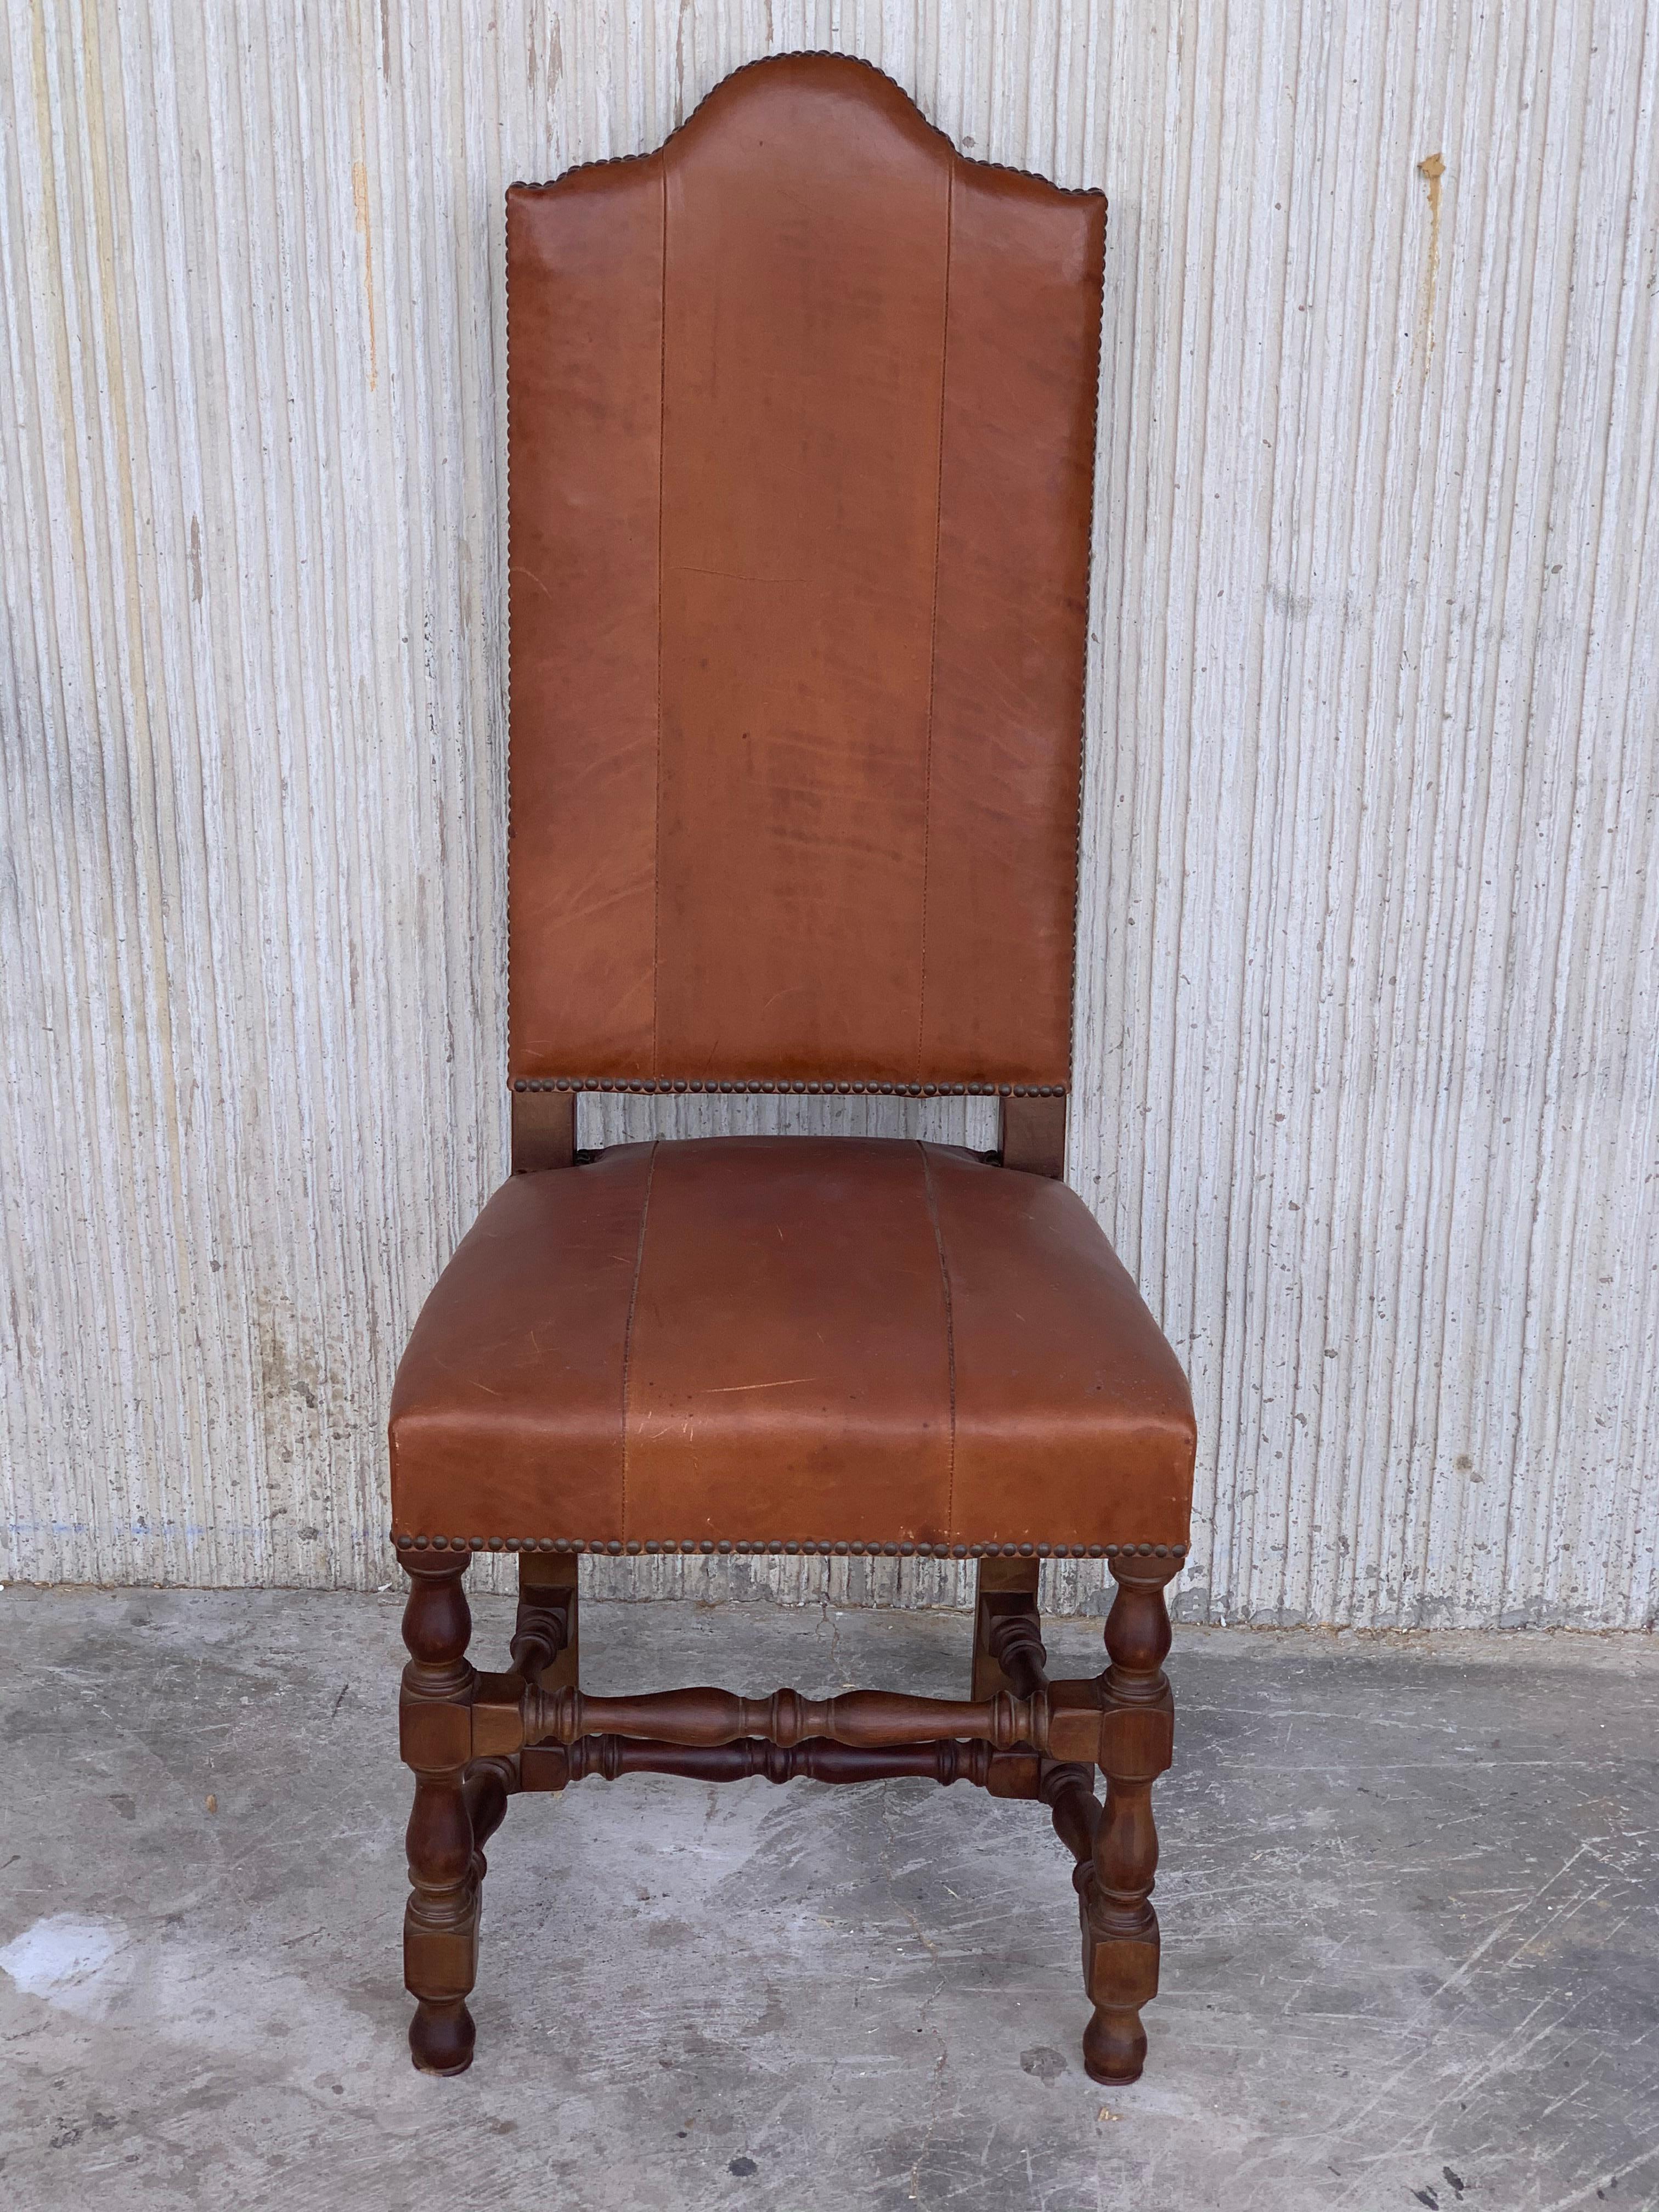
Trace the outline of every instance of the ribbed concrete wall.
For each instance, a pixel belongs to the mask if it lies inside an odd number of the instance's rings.
[[[1659,1379],[1659,540],[1653,521],[1659,356],[1659,15],[1636,0],[1369,4],[680,4],[10,0],[0,60],[0,700],[5,1573],[23,1578],[371,1583],[386,1577],[382,1414],[400,1338],[448,1249],[503,1168],[502,186],[655,143],[727,68],[772,46],[837,46],[879,61],[964,148],[1110,194],[1079,1075],[1072,1169],[1191,1365],[1203,1434],[1200,1528],[1187,1608],[1261,1620],[1643,1623],[1654,1618]],[[957,1578],[930,1568],[903,1595],[948,1602]],[[643,1108],[597,1116],[590,1142],[642,1125]]]

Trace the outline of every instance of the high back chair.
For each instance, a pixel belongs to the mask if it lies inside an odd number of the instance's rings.
[[[1104,201],[960,157],[890,80],[851,59],[795,54],[729,77],[661,149],[508,193],[511,1178],[487,1203],[421,1312],[396,1380],[390,1425],[394,1546],[409,1578],[400,1744],[416,1778],[404,1948],[416,2064],[444,2074],[469,2065],[483,1846],[514,1795],[630,1772],[841,1783],[915,1775],[1042,1801],[1078,1862],[1091,2075],[1122,2082],[1139,2073],[1158,1969],[1150,1785],[1171,1757],[1164,1590],[1187,1552],[1195,1428],[1180,1367],[1090,1212],[1065,1184],[1085,647]],[[979,1563],[969,1696],[587,1695],[580,1685],[576,1580],[581,1553],[926,1554]],[[578,1097],[601,1091],[994,1096],[1000,1151],[847,1137],[716,1138],[576,1150]],[[1117,1580],[1099,1677],[1049,1682],[1035,1600],[1041,1561],[1099,1559]],[[521,1594],[507,1672],[474,1671],[463,1578],[474,1553],[517,1553]]]

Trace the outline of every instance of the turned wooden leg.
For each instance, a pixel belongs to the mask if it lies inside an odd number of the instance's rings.
[[[578,1562],[574,1555],[527,1553],[520,1555],[520,1598],[511,1649],[512,1666],[528,1680],[548,1690],[580,1686],[578,1589]]]
[[[1123,2083],[1139,2078],[1147,2051],[1139,2011],[1158,1992],[1159,1927],[1151,1901],[1158,1846],[1151,1804],[1152,1783],[1171,1764],[1173,1705],[1162,1664],[1171,1642],[1164,1587],[1180,1570],[1180,1560],[1123,1555],[1111,1564],[1119,1588],[1104,1629],[1110,1664],[1103,1677],[1101,1761],[1107,1784],[1105,1808],[1096,1831],[1092,1859],[1081,1884],[1085,1984],[1095,2008],[1083,2041],[1086,2070],[1097,2081]]]
[[[471,2063],[476,2029],[465,2001],[475,1981],[481,1855],[475,1856],[475,1810],[486,1829],[495,1825],[506,1800],[500,1778],[484,1767],[467,1786],[475,1674],[465,1656],[471,1624],[463,1584],[468,1556],[441,1553],[402,1559],[412,1582],[402,1626],[410,1658],[404,1671],[400,1711],[401,1754],[416,1774],[415,1800],[405,1837],[411,1888],[404,1918],[405,1984],[417,2004],[409,2033],[414,2063],[422,2070],[445,2075],[459,2074]]]
[[[987,1698],[1003,1690],[1029,1695],[1031,1683],[1018,1688],[1014,1678],[1006,1672],[993,1646],[995,1632],[1012,1601],[1029,1614],[1036,1634],[1036,1600],[1041,1563],[1035,1556],[1029,1559],[983,1558],[979,1563],[970,1695],[976,1699]],[[1041,1644],[1037,1644],[1039,1671],[1041,1667]]]

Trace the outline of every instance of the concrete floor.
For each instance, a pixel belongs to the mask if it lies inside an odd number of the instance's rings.
[[[1175,1652],[1178,1765],[1159,1790],[1165,1978],[1142,2083],[1104,2094],[1082,2074],[1076,1928],[1066,1861],[1039,1809],[929,1784],[708,1788],[643,1777],[517,1803],[491,1849],[474,2070],[441,2082],[408,2068],[398,1947],[407,1783],[393,1752],[396,1597],[6,1591],[0,1598],[0,1725],[7,1748],[0,1830],[0,2203],[10,2207],[576,2208],[1088,2207],[1384,2208],[1535,2212],[1659,2203],[1659,1651],[1653,1640],[1549,1636],[1375,1638],[1182,1630]],[[611,1606],[584,1613],[585,1671],[595,1690],[713,1680],[753,1691],[866,1682],[965,1694],[967,1622],[956,1617]],[[1098,1628],[1077,1620],[1050,1632],[1055,1672],[1093,1670]],[[507,1607],[481,1601],[474,1656],[501,1664]]]

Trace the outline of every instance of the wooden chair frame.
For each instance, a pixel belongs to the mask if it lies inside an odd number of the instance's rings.
[[[717,1783],[759,1777],[842,1784],[903,1776],[974,1783],[995,1796],[1041,1800],[1075,1860],[1085,1991],[1094,2008],[1082,2041],[1086,2071],[1099,2082],[1130,2082],[1141,2074],[1147,2044],[1139,2013],[1158,1990],[1159,1925],[1151,1901],[1158,1850],[1150,1790],[1172,1759],[1173,1699],[1162,1665],[1171,1643],[1164,1589],[1180,1571],[1186,1546],[1097,1546],[1118,1586],[1103,1631],[1109,1663],[1098,1676],[1049,1682],[1036,1596],[1044,1547],[951,1547],[978,1560],[970,1698],[959,1701],[863,1690],[819,1701],[786,1688],[757,1700],[702,1686],[632,1697],[592,1698],[580,1689],[577,1545],[520,1547],[520,1598],[507,1672],[482,1673],[467,1658],[471,1620],[463,1583],[474,1546],[438,1537],[399,1550],[410,1585],[402,1631],[409,1652],[400,1699],[400,1748],[416,1780],[406,1840],[411,1886],[404,1921],[405,1983],[416,2004],[409,2037],[416,2067],[447,2075],[471,2064],[476,2033],[466,2000],[475,1983],[485,1844],[517,1793],[561,1790],[578,1780],[651,1771]],[[575,1160],[574,1093],[525,1090],[513,1095],[514,1172],[550,1172]],[[1057,1176],[1064,1161],[1065,1100],[1010,1095],[1001,1102],[1002,1164]],[[1104,1807],[1093,1793],[1094,1767],[1106,1778]]]

